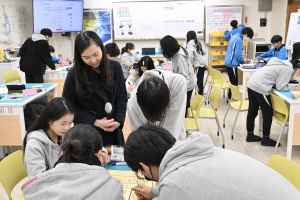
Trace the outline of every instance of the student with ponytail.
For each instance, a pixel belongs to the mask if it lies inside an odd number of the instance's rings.
[[[101,151],[103,146],[101,135],[98,132],[93,126],[86,124],[78,124],[71,128],[64,137],[62,148],[62,154],[56,164],[54,169],[38,175],[23,185],[22,190],[26,200],[45,199],[83,199],[87,200],[102,199],[110,199],[119,200],[124,199],[123,194],[123,189],[121,183],[116,179],[112,177],[102,165],[106,165],[109,159],[108,155]]]
[[[186,47],[189,53],[191,63],[197,70],[197,78],[198,94],[203,95],[203,81],[204,77],[205,67],[207,61],[205,56],[206,52],[204,48],[201,44],[197,39],[197,36],[195,31],[189,31],[186,36],[187,40],[187,44]]]
[[[25,166],[30,179],[38,174],[46,171],[53,168],[55,163],[58,159],[60,155],[61,147],[61,138],[71,126],[73,122],[75,112],[70,105],[64,98],[58,97],[50,101],[41,114],[31,127],[30,127],[25,136],[23,141],[24,155]]]
[[[131,43],[126,43],[125,47],[122,48],[121,53],[121,64],[124,76],[125,82],[126,80],[130,74],[130,69],[132,68],[135,63],[137,63],[138,59],[134,54],[135,54],[135,45]]]

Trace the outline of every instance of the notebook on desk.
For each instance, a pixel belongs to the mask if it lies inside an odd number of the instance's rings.
[[[25,84],[10,84],[6,85],[6,86],[8,90],[8,94],[15,93],[22,93],[22,90],[26,89]]]
[[[155,48],[142,48],[142,55],[155,55]]]

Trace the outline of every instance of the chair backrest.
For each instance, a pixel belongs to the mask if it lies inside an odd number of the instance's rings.
[[[241,92],[240,92],[238,87],[231,84],[229,84],[232,95],[232,97],[230,98],[237,100],[235,101],[240,101],[242,104],[243,100],[242,96]]]
[[[211,66],[207,66],[207,70],[208,76],[211,76],[212,78],[212,71],[214,70]]]
[[[214,81],[221,82],[221,84],[224,80],[221,72],[218,70],[213,69],[212,72],[212,78]]]
[[[195,109],[196,112],[194,117],[197,121],[200,115],[200,110],[205,98],[204,97],[204,96],[198,94],[194,97],[196,98],[197,97],[198,106],[196,110]]]
[[[218,107],[218,103],[219,97],[222,92],[222,89],[218,87],[214,87],[213,86],[212,91],[209,98],[210,103],[213,109],[216,111],[217,107]]]
[[[267,165],[279,173],[292,183],[299,191],[300,189],[300,165],[293,161],[282,156],[276,154],[272,156],[268,162]]]
[[[287,120],[289,116],[289,110],[284,99],[283,99],[271,92],[272,105],[274,110],[280,113],[285,115],[285,120]]]
[[[193,99],[191,103],[191,107],[190,105],[192,111],[197,111],[197,110],[199,106],[199,105],[203,103],[203,101],[201,102],[203,96],[198,94],[196,94]]]
[[[4,158],[0,163],[0,181],[2,184],[10,200],[12,199],[11,196],[11,192],[17,183],[18,183],[27,176],[27,173],[24,165],[23,158],[23,151],[19,150]]]
[[[20,84],[21,82],[21,78],[17,70],[10,70],[2,72],[2,75],[5,83],[10,83],[8,82],[16,81],[18,80]]]

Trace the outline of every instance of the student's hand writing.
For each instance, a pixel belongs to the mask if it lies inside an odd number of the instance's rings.
[[[119,122],[113,122],[107,125],[109,127],[107,128],[102,129],[107,132],[112,132],[121,125],[120,124]]]
[[[98,154],[98,159],[99,157],[102,166],[106,166],[109,162],[110,160],[110,156],[104,152],[100,152],[100,154]]]
[[[135,193],[138,198],[141,199],[153,199],[151,198],[152,194],[152,188],[146,185],[141,183],[139,188],[138,186],[137,186],[131,189],[135,192]]]
[[[110,127],[109,125],[114,122],[114,119],[107,120],[107,118],[105,117],[101,119],[97,119],[94,123],[94,126],[98,127],[104,130],[105,129]]]

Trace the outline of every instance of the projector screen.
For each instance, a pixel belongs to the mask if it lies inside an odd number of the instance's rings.
[[[52,30],[52,32],[73,32],[82,31],[83,27],[83,0],[33,0],[33,7],[34,29],[34,33],[39,33],[42,28],[48,28]]]

